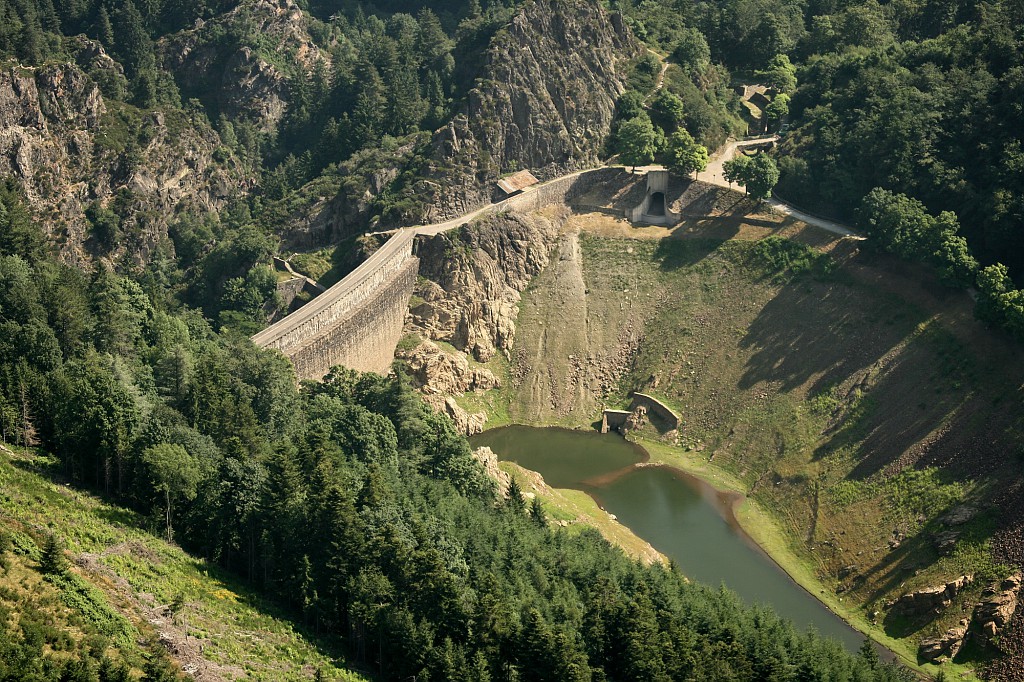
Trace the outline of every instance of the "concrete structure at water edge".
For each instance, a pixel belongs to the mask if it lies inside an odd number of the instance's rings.
[[[630,410],[622,410],[604,409],[602,416],[602,420],[600,432],[605,434],[612,430],[622,431],[632,413]]]
[[[683,420],[674,411],[662,402],[650,395],[637,392],[633,392],[630,411],[634,412],[640,407],[644,407],[647,413],[657,419],[667,430],[676,431],[680,426]]]
[[[670,173],[666,170],[649,170],[646,175],[647,189],[643,200],[639,205],[625,210],[625,217],[633,223],[638,223],[665,226],[673,226],[680,221],[681,215],[671,210],[667,196]]]
[[[335,364],[362,371],[387,372],[390,368],[396,346],[401,336],[409,299],[414,289],[418,270],[418,260],[412,253],[415,230],[404,230],[397,233],[368,259],[342,280],[305,306],[251,338],[261,348],[275,348],[291,359],[300,379],[321,379]]]
[[[681,417],[665,404],[652,396],[634,391],[629,410],[604,409],[602,414],[601,433],[607,433],[612,430],[616,430],[624,435],[630,431],[641,428],[649,423],[663,435],[672,434],[678,430],[682,423]]]

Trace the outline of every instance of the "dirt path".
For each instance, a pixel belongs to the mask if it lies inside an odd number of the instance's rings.
[[[668,60],[652,50],[648,48],[648,52],[657,58],[661,63],[661,68],[657,77],[655,86],[653,90],[647,98],[648,101],[655,96],[663,87],[665,74],[670,64]]]

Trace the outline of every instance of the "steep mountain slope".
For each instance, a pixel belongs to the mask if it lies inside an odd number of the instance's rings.
[[[96,80],[117,83],[122,70],[95,42],[80,40],[78,58],[89,71],[73,63],[51,64],[35,68],[8,66],[0,71],[0,175],[14,178],[23,188],[33,211],[68,261],[84,264],[92,254],[117,259],[123,256],[141,264],[166,235],[168,223],[179,213],[216,211],[224,206],[227,198],[243,190],[247,184],[233,163],[222,164],[213,159],[221,140],[200,117],[175,109],[144,111],[106,98]],[[85,210],[95,210],[90,219]]]
[[[430,167],[430,179],[417,186],[431,195],[425,218],[431,221],[460,214],[492,198],[494,181],[504,173],[526,168],[542,179],[596,164],[615,115],[615,101],[625,88],[628,61],[642,53],[642,47],[617,15],[608,13],[599,4],[578,0],[567,2],[542,0],[525,4],[513,21],[494,38],[475,88],[469,94],[467,107],[434,136]]]
[[[296,70],[310,72],[322,61],[321,68],[330,69],[330,55],[315,44],[308,31],[309,16],[290,0],[259,0],[251,3],[243,3],[221,16],[165,38],[158,46],[164,66],[174,74],[184,95],[197,97],[203,101],[212,117],[222,114],[230,120],[253,123],[261,133],[274,133],[288,106],[289,98],[288,79]]]
[[[0,532],[13,546],[0,552],[6,568],[0,567],[0,615],[9,607],[27,624],[25,604],[34,604],[51,627],[66,634],[52,634],[57,661],[79,647],[104,653],[137,669],[165,652],[194,679],[210,681],[240,678],[272,680],[310,679],[317,670],[327,679],[358,680],[363,678],[346,670],[317,647],[324,645],[277,615],[265,602],[222,571],[139,529],[146,520],[125,509],[106,504],[55,479],[51,461],[27,452],[15,453],[0,444]],[[39,571],[41,551],[50,533],[65,545],[69,568],[64,576],[46,576]]]

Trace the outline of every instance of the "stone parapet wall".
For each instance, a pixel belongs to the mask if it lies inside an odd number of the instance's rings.
[[[495,204],[495,211],[514,210],[518,212],[527,213],[534,211],[551,204],[561,202],[571,204],[573,199],[583,195],[592,186],[622,172],[620,168],[601,168],[561,178],[539,185],[524,193]]]
[[[276,348],[291,358],[293,349],[306,344],[308,340],[328,331],[370,298],[411,260],[414,231],[403,231],[398,233],[353,272],[304,307],[254,336],[252,341],[262,348]]]
[[[648,414],[652,414],[665,423],[670,429],[675,430],[679,428],[681,424],[681,417],[670,408],[659,400],[650,395],[634,392],[632,396],[631,411],[635,411],[639,405],[647,409]]]
[[[349,310],[347,315],[335,320],[330,328],[314,335],[302,344],[291,348],[287,354],[295,366],[298,376],[303,379],[321,379],[335,364],[356,370],[387,373],[394,358],[394,351],[401,338],[409,299],[414,290],[418,273],[419,260],[409,257],[387,281],[376,286],[367,298]]]

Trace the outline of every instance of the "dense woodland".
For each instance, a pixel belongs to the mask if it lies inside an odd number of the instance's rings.
[[[853,657],[836,643],[798,632],[765,609],[745,608],[732,594],[691,584],[672,568],[639,566],[591,531],[578,535],[546,527],[545,519],[515,491],[502,501],[447,417],[431,412],[398,374],[388,378],[342,371],[297,390],[288,361],[229,332],[216,333],[198,311],[148,295],[136,281],[101,269],[91,278],[46,256],[45,249],[12,248],[5,242],[0,263],[0,300],[3,439],[35,445],[56,453],[68,478],[152,514],[152,529],[229,568],[291,608],[295,618],[345,641],[353,663],[387,679],[519,680],[678,679],[906,680],[909,672],[880,664],[869,648]],[[87,655],[78,663],[39,665],[33,653],[41,646],[29,613],[0,619],[11,634],[0,647],[0,679],[118,680]],[[26,222],[18,233],[26,244],[41,244]],[[40,570],[61,572],[52,566],[53,550],[44,551]],[[167,670],[157,665],[144,679],[162,679]]]
[[[511,0],[444,2],[303,2],[311,36],[330,59],[309,70],[283,62],[245,22],[216,23],[236,2],[180,0],[0,0],[0,57],[26,65],[71,59],[70,37],[82,33],[97,41],[124,67],[123,79],[95,74],[106,97],[130,111],[185,109],[206,118],[222,139],[224,154],[247,166],[257,179],[255,190],[218,214],[178,216],[168,245],[139,269],[101,262],[88,272],[61,263],[15,181],[0,185],[0,438],[54,452],[69,479],[152,515],[152,529],[225,566],[290,608],[295,618],[345,642],[353,664],[386,679],[543,680],[713,679],[722,680],[905,680],[909,673],[879,663],[869,649],[854,657],[812,634],[800,634],[766,610],[743,607],[732,594],[686,583],[671,567],[636,565],[591,532],[576,536],[552,528],[515,493],[501,500],[446,417],[428,411],[401,377],[359,376],[343,371],[297,390],[292,369],[281,356],[256,350],[247,338],[275,305],[275,275],[266,265],[278,242],[272,228],[282,201],[320,176],[342,177],[346,161],[421,135],[446,121],[472,85],[484,47],[515,9]],[[1024,336],[1022,294],[1014,288],[1024,276],[1021,131],[1022,73],[1020,3],[891,2],[614,1],[636,34],[675,63],[661,92],[651,95],[659,64],[652,56],[635,62],[608,153],[620,152],[621,127],[638,128],[643,154],[660,155],[681,170],[701,170],[701,153],[744,131],[733,83],[764,79],[789,97],[790,130],[781,146],[779,192],[797,203],[859,222],[881,249],[935,264],[950,285],[980,287],[980,316]],[[288,108],[277,130],[264,131],[252,120],[220,110],[212,83],[183,80],[162,66],[160,40],[197,24],[215,27],[200,34],[204,44],[251,45],[288,74]],[[0,679],[123,680],[93,647],[72,664],[48,663],[38,653],[60,639],[23,613],[0,612]],[[86,213],[96,235],[118,238],[118,204]],[[145,679],[162,679],[170,673],[155,663]],[[392,209],[384,195],[376,211]]]

